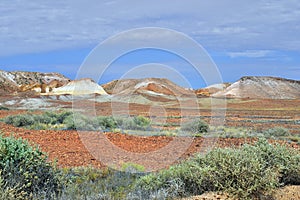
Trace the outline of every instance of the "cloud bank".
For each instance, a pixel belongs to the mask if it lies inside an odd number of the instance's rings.
[[[106,38],[121,31],[148,26],[163,27],[177,30],[190,36],[207,48],[218,51],[245,52],[241,54],[231,54],[231,56],[243,56],[247,54],[253,57],[263,54],[265,49],[295,51],[300,51],[299,33],[300,29],[300,5],[297,0],[278,1],[256,0],[250,2],[229,0],[219,1],[215,0],[209,1],[190,0],[184,1],[175,0],[157,1],[120,0],[110,1],[98,1],[94,0],[88,1],[79,0],[53,1],[48,0],[42,1],[34,0],[30,1],[4,0],[0,2],[0,41],[1,45],[0,56],[28,53],[78,47],[84,47],[97,44]]]

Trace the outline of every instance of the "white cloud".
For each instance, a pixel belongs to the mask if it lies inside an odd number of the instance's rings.
[[[94,0],[90,1],[77,0],[55,1],[46,0],[42,2],[35,0],[30,1],[2,0],[0,4],[0,43],[2,47],[0,51],[0,56],[34,52],[47,51],[57,49],[88,46],[97,44],[109,36],[128,29],[149,26],[155,26],[173,29],[183,32],[194,38],[205,47],[216,50],[243,51],[250,49],[300,50],[299,36],[300,28],[300,6],[297,0],[279,1],[267,1],[255,0],[248,3],[230,0],[219,1],[215,0],[209,1],[188,0],[186,1],[174,0],[158,1],[160,0],[146,1],[132,0],[98,1]]]
[[[247,51],[237,52],[231,52],[227,53],[231,58],[244,57],[253,58],[257,58],[264,57],[268,56],[273,53],[273,51],[267,50],[245,50]]]
[[[216,27],[212,29],[211,32],[211,33],[216,34],[226,35],[229,34],[239,34],[244,32],[248,29],[241,27]]]

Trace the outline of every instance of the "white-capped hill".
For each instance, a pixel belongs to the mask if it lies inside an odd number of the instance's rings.
[[[77,80],[69,82],[69,83],[64,86],[58,88],[54,88],[50,94],[53,95],[65,95],[63,94],[77,95],[94,94],[107,95],[107,94],[103,88],[92,80],[93,79],[85,78],[83,79]]]
[[[224,90],[216,93],[211,96],[216,97],[221,97],[244,98],[249,98],[270,99],[300,99],[300,81],[274,77],[269,77],[261,76],[263,77],[255,76],[247,76],[242,78],[236,82],[232,84]]]

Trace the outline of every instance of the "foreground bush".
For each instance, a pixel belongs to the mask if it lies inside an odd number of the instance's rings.
[[[135,182],[139,178],[140,174],[131,173],[128,171],[116,171],[111,169],[101,170],[88,167],[84,168],[80,167],[81,168],[66,169],[64,173],[66,174],[68,184],[65,190],[61,194],[58,199],[64,199],[80,200],[85,199],[98,200],[113,200],[126,199],[128,193],[130,193]]]
[[[140,172],[144,170],[142,167],[133,163],[125,163],[121,171],[115,171],[110,169],[102,170],[91,168],[76,168],[56,170],[51,164],[47,163],[45,155],[38,150],[28,145],[26,141],[19,139],[0,137],[0,200],[9,199],[25,199],[33,197],[35,199],[70,199],[74,200],[85,199],[174,199],[182,196],[195,195],[210,191],[219,191],[226,192],[233,196],[243,199],[249,199],[266,194],[277,187],[289,184],[300,184],[300,155],[298,151],[283,146],[275,145],[271,145],[264,139],[259,140],[255,145],[245,145],[238,149],[229,148],[223,149],[218,148],[211,151],[204,155],[200,155],[161,171],[143,176]]]
[[[177,196],[196,195],[201,194],[207,191],[223,191],[241,199],[250,199],[267,193],[277,187],[288,184],[300,184],[300,156],[298,152],[283,146],[271,145],[265,140],[261,139],[254,145],[245,145],[239,149],[230,149],[232,148],[222,149],[218,148],[205,155],[200,155],[183,163],[157,173],[148,175],[142,178],[137,182],[135,194],[139,195],[143,194],[146,198],[151,199],[151,195],[159,193],[166,198],[173,198]]]
[[[58,177],[58,173],[54,167],[49,163],[47,161],[47,156],[36,148],[34,148],[28,144],[25,140],[9,137],[3,138],[5,137],[0,136],[0,166],[1,176],[0,181],[2,190],[8,195],[13,195],[16,190],[20,194],[26,195],[27,197],[42,194],[46,197],[54,193],[58,192],[60,186]]]
[[[16,187],[14,188],[6,187],[6,185],[4,181],[1,176],[2,172],[0,170],[0,200],[20,200],[26,198],[26,193],[21,191]]]

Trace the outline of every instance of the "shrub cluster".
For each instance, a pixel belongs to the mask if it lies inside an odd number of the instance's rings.
[[[53,130],[64,130],[62,129],[71,130],[95,130],[110,131],[114,129],[119,128],[127,130],[146,130],[151,129],[151,119],[142,116],[128,117],[130,118],[120,117],[115,118],[111,116],[107,116],[89,117],[79,113],[75,113],[67,111],[65,112],[46,112],[40,115],[28,113],[28,114],[9,116],[4,119],[4,123],[11,124],[17,127],[24,127],[29,129],[42,130],[50,129]]]
[[[209,128],[208,124],[205,121],[198,119],[194,120],[192,120],[185,123],[181,126],[181,131],[193,133],[193,134],[204,133],[208,132]]]
[[[69,117],[64,121],[65,125],[65,128],[69,130],[88,130],[95,131],[93,130],[110,131],[119,128],[123,130],[146,130],[151,129],[150,123],[151,123],[150,119],[142,116],[137,116],[128,118],[122,117],[117,117],[115,118],[111,116],[99,116],[94,118],[90,118],[84,115],[75,113],[74,116]]]
[[[300,156],[297,151],[283,146],[275,145],[270,145],[265,139],[261,139],[254,145],[245,145],[239,149],[231,149],[233,148],[222,149],[218,148],[205,155],[199,155],[190,160],[162,171],[142,177],[137,183],[136,188],[136,194],[143,194],[147,196],[146,198],[150,199],[151,195],[159,193],[164,194],[164,198],[172,198],[176,196],[197,195],[209,191],[220,191],[227,192],[236,197],[243,199],[251,199],[256,196],[261,195],[279,186],[287,184],[300,184]]]
[[[32,198],[39,199],[129,199],[174,199],[183,196],[200,194],[209,191],[219,191],[226,192],[241,199],[248,199],[266,194],[276,187],[291,184],[300,184],[300,155],[298,151],[284,146],[269,144],[266,139],[261,139],[254,145],[246,144],[238,149],[228,148],[224,149],[218,148],[211,151],[204,155],[200,154],[188,160],[164,170],[146,175],[135,173],[143,171],[143,167],[132,163],[125,163],[121,171],[115,171],[110,169],[102,170],[91,168],[85,168],[57,169],[47,162],[47,157],[37,149],[30,146],[26,141],[10,137],[4,138],[0,136],[0,199],[28,199]]]
[[[10,109],[4,106],[0,106],[0,110],[8,110]]]
[[[60,189],[59,178],[59,174],[54,166],[47,162],[47,156],[36,148],[29,145],[25,140],[12,138],[13,137],[4,137],[0,136],[0,184],[4,194],[9,198],[17,198],[20,194],[24,198],[26,197],[43,194],[46,197],[56,192]]]
[[[142,175],[125,171],[117,171],[110,169],[101,170],[87,167],[85,168],[80,167],[80,168],[67,169],[64,173],[66,174],[68,184],[66,188],[60,195],[59,199],[70,199],[74,200],[89,199],[102,199],[100,200],[126,199],[127,195],[132,191],[135,181]]]
[[[25,127],[31,129],[38,129],[36,130],[45,129],[60,129],[65,122],[65,120],[72,116],[74,114],[71,112],[46,112],[40,115],[28,113],[26,114],[16,115],[12,115],[5,118],[4,121],[7,124],[12,124],[13,126],[20,127]]]
[[[288,129],[281,127],[276,127],[268,129],[263,132],[263,135],[268,138],[271,137],[280,137],[289,136],[291,135]]]

